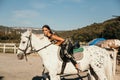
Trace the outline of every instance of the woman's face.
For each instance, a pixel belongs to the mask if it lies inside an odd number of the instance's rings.
[[[45,36],[46,35],[47,36],[50,32],[50,30],[49,29],[44,27],[42,30]]]

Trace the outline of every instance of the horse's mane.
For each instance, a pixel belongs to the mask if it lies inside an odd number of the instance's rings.
[[[31,35],[33,36],[33,40],[34,39],[37,41],[41,41],[47,43],[45,44],[50,43],[49,39],[45,36],[43,35],[45,34],[36,34],[31,32],[33,31],[28,31],[30,30],[27,31],[23,33],[22,32],[22,37],[25,37],[23,36],[28,37]]]
[[[39,40],[43,42],[41,43],[47,44],[51,43],[49,39],[45,36],[43,35],[45,34],[36,34],[32,33],[32,35],[34,38]]]
[[[42,38],[44,37],[44,34],[36,34],[32,33],[32,34],[41,39]]]

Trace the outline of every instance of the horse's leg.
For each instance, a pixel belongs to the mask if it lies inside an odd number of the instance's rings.
[[[60,80],[60,75],[57,75],[59,67],[58,68],[57,62],[55,65],[55,62],[53,66],[52,64],[49,68],[50,78],[50,80]]]
[[[60,80],[60,75],[57,75],[58,69],[59,69],[56,63],[51,62],[51,65],[48,65],[49,61],[46,61],[46,63],[44,62],[44,64],[47,69],[49,73],[49,76],[50,76],[50,80]],[[53,65],[53,64],[55,64]],[[45,60],[44,60],[45,61]],[[48,63],[47,62],[48,62]]]
[[[92,71],[88,70],[89,75],[88,76],[88,80],[95,80],[95,79],[91,73],[91,72]]]
[[[90,67],[91,66],[93,70],[96,74],[100,80],[108,80],[106,74],[105,73],[104,64],[100,63],[96,60],[95,59],[90,63]],[[96,63],[96,61],[97,61],[97,62]]]
[[[97,75],[100,80],[108,80],[105,74],[105,72],[104,68],[101,68],[96,65],[92,66],[92,67],[94,71]]]
[[[87,80],[98,80],[98,76],[97,76],[91,66],[89,70],[88,71],[88,72],[90,76],[91,77]]]
[[[113,74],[114,76],[113,71],[113,64],[110,57],[108,55],[107,61],[104,62],[106,62],[105,71],[106,69],[106,74],[108,78],[108,80],[113,80]]]
[[[49,76],[50,74],[50,80],[60,80],[60,76],[56,74],[58,73],[54,70],[48,71],[50,72]]]
[[[116,69],[116,63],[117,51],[114,50],[113,59],[113,75],[115,75]]]

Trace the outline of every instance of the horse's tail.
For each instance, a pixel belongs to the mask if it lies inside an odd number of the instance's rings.
[[[113,69],[112,61],[109,55],[106,57],[108,57],[107,61],[107,65],[105,69],[106,69],[106,72],[108,80],[113,80],[113,72],[112,67]]]

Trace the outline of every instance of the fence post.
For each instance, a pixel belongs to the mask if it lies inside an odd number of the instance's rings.
[[[16,45],[14,43],[14,55],[16,52]]]
[[[5,53],[5,46],[7,45],[3,44],[3,53]]]
[[[0,48],[2,51],[2,53],[8,53],[5,51],[10,50],[12,49],[14,51],[11,51],[15,54],[17,51],[17,47],[15,43],[0,43]]]

